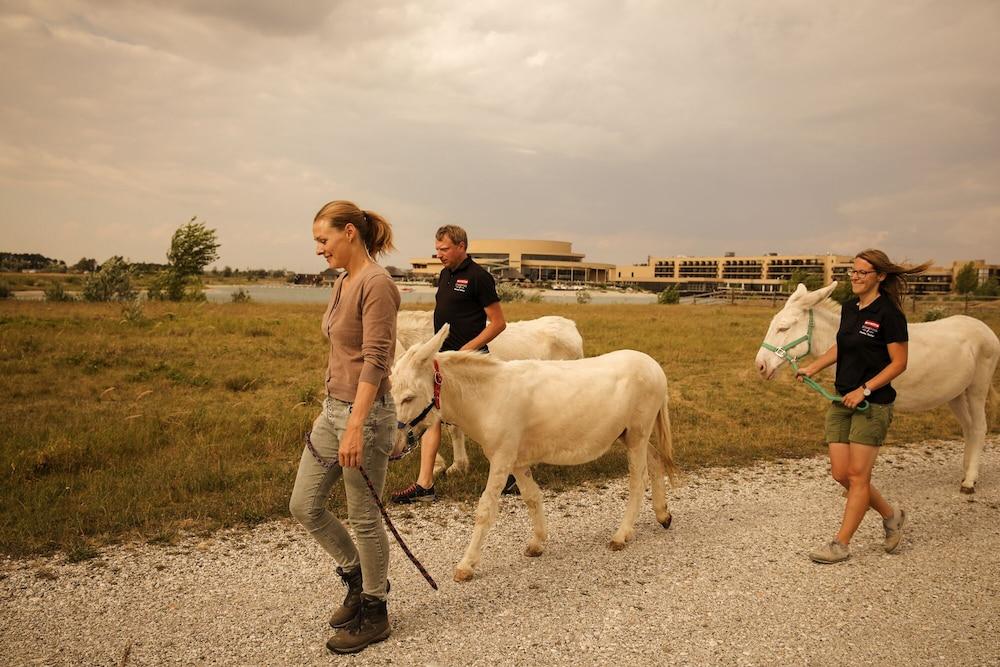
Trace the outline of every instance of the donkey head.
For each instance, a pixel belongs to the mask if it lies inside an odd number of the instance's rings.
[[[777,348],[783,349],[790,356],[795,357],[805,355],[810,346],[805,338],[809,327],[809,311],[827,298],[838,285],[835,281],[829,285],[811,292],[801,283],[787,300],[783,308],[773,317],[763,342]],[[764,379],[771,379],[785,359],[774,352],[761,346],[756,356],[756,368]]]
[[[448,336],[449,325],[445,324],[431,339],[421,344],[412,346],[397,359],[392,370],[392,394],[400,427],[400,437],[405,440],[408,432],[411,437],[419,438],[433,421],[435,409],[431,405],[433,401],[434,381],[433,358]],[[397,441],[397,449],[403,449]]]

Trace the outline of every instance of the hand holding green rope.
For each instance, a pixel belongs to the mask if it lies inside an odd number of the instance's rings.
[[[812,309],[808,310],[809,318],[807,333],[803,336],[789,343],[784,347],[776,347],[765,342],[760,346],[776,354],[789,363],[796,377],[800,376],[797,361],[811,353],[811,336],[814,325],[814,315]],[[810,377],[806,375],[801,375],[803,382],[808,386],[832,402],[843,402],[844,397],[836,394],[832,394]],[[807,352],[797,357],[792,355],[787,352],[803,342],[807,344]],[[868,400],[864,400],[854,408],[859,411],[866,411],[869,406]]]

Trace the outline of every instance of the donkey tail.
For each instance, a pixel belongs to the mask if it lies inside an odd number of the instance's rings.
[[[673,450],[671,426],[668,405],[668,396],[665,390],[662,406],[658,413],[655,427],[656,443],[654,450],[663,464],[671,485],[676,485],[679,480],[680,472],[673,459]]]

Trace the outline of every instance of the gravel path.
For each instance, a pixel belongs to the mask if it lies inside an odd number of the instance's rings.
[[[647,500],[634,539],[622,553],[605,547],[624,507],[624,483],[545,495],[551,532],[546,554],[533,560],[522,556],[529,526],[521,501],[506,497],[474,581],[454,584],[450,574],[471,532],[471,506],[441,501],[433,506],[391,510],[413,549],[439,581],[442,590],[434,594],[395,546],[390,568],[392,637],[354,657],[332,657],[325,649],[327,615],[343,595],[323,552],[288,520],[166,546],[135,544],[107,550],[101,559],[70,565],[57,560],[0,561],[0,655],[6,665],[304,664],[513,665],[812,664],[1000,665],[1000,439],[992,438],[984,458],[984,475],[974,496],[959,495],[961,443],[937,442],[886,448],[876,467],[876,482],[889,497],[903,500],[911,516],[900,552],[888,556],[881,550],[881,522],[871,514],[855,537],[849,562],[831,566],[812,565],[804,553],[834,532],[844,503],[821,458],[764,464],[741,470],[709,469],[692,475],[670,497],[675,522],[668,532],[657,525]]]

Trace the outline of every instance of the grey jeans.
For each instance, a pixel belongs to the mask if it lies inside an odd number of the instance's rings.
[[[302,524],[343,569],[352,570],[361,565],[364,592],[378,598],[385,598],[389,554],[387,537],[380,513],[360,472],[355,468],[344,469],[337,463],[326,469],[306,447],[302,453],[289,506],[292,516]],[[381,497],[387,470],[388,458],[396,426],[395,408],[389,392],[375,401],[364,425],[363,467],[376,490]],[[321,413],[314,422],[310,440],[318,454],[325,460],[337,462],[340,439],[346,428],[351,404],[327,396]],[[332,486],[342,477],[344,481],[349,521],[357,538],[356,544],[345,526],[326,506]]]

